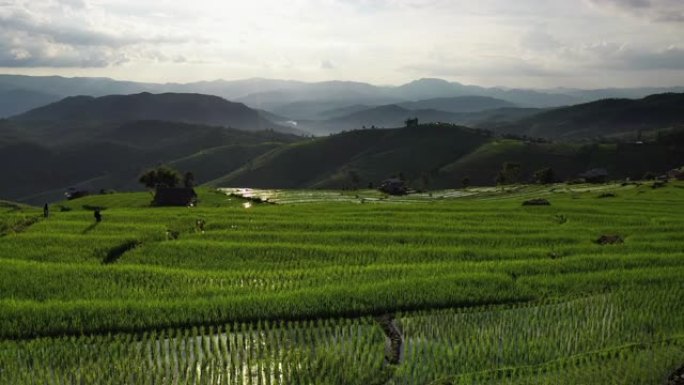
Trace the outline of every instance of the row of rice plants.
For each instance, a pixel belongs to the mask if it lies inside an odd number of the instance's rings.
[[[479,261],[459,260],[456,256],[454,261],[416,261],[412,263],[376,263],[365,265],[351,265],[346,261],[313,269],[309,266],[284,269],[255,269],[237,268],[232,270],[201,271],[173,269],[143,265],[116,264],[111,266],[56,263],[50,264],[9,259],[0,259],[5,267],[0,272],[0,298],[43,301],[49,300],[106,299],[166,300],[181,299],[209,299],[213,297],[237,296],[261,293],[281,293],[289,291],[329,286],[373,283],[377,284],[409,279],[432,279],[436,282],[459,278],[455,271],[463,274],[502,273],[517,280],[516,285],[532,285],[534,297],[555,287],[559,290],[572,288],[573,284],[558,280],[547,282],[539,277],[571,274],[598,273],[607,276],[635,270],[649,268],[653,266],[678,268],[684,266],[684,253],[660,254],[633,253],[627,256],[617,253],[598,256],[565,256],[560,259],[552,259],[547,256],[531,259],[514,259]],[[586,281],[590,276],[577,278],[577,282]]]
[[[496,384],[519,385],[658,385],[666,383],[669,376],[678,368],[682,366],[682,357],[684,353],[684,339],[678,339],[647,344],[637,344],[609,350],[589,353],[562,359],[541,365],[526,367],[513,367],[475,372],[440,378],[428,383],[432,385],[492,385]]]
[[[165,327],[177,325],[214,324],[235,320],[254,321],[261,319],[303,319],[320,317],[374,314],[397,309],[404,309],[455,306],[517,301],[527,299],[526,294],[516,291],[509,277],[495,274],[456,274],[452,276],[443,276],[444,282],[435,287],[433,278],[401,279],[389,282],[359,284],[354,287],[343,285],[317,287],[280,293],[257,293],[233,297],[197,298],[184,298],[168,301],[149,299],[144,301],[116,299],[97,300],[91,299],[67,301],[58,300],[43,302],[20,300],[0,300],[0,332],[3,337],[19,337],[87,332],[106,332],[110,330],[143,330],[155,327]]]
[[[399,326],[404,336],[404,356],[399,366],[389,366],[383,361],[385,338],[378,326],[369,318],[288,322],[280,321],[181,329],[163,329],[138,335],[122,334],[87,337],[40,338],[32,340],[0,342],[0,382],[20,385],[40,383],[71,384],[319,384],[381,384],[495,384],[658,384],[680,363],[684,348],[684,288],[680,286],[660,286],[651,292],[621,291],[563,302],[553,302],[536,305],[504,306],[407,313],[399,317]]]
[[[404,384],[427,383],[443,378],[452,377],[451,383],[467,383],[486,384],[498,379],[505,383],[553,383],[552,378],[565,377],[566,364],[576,368],[580,364],[574,375],[608,366],[605,358],[618,372],[629,371],[632,359],[643,359],[645,351],[653,355],[645,368],[659,368],[660,372],[641,370],[632,371],[642,383],[660,383],[668,368],[678,361],[682,363],[684,346],[684,286],[675,284],[654,288],[650,291],[622,291],[583,298],[563,303],[552,303],[533,307],[519,306],[503,310],[495,308],[483,309],[479,311],[449,310],[419,314],[407,314],[399,319],[405,340],[405,358],[397,372],[396,383]],[[609,371],[603,375],[585,376],[586,382],[577,382],[584,384],[601,384],[603,380],[613,378],[608,383],[639,383],[615,381],[621,374]],[[536,369],[544,369],[545,381],[538,381]],[[548,367],[551,361],[563,367]],[[566,380],[560,383],[573,383]]]
[[[121,334],[97,337],[45,338],[19,342],[0,342],[0,382],[17,385],[43,383],[70,385],[103,384],[242,384],[318,384],[329,383],[362,384],[385,383],[389,373],[383,364],[384,338],[381,330],[369,318],[354,319],[246,324],[231,324],[218,327],[160,330],[139,335]]]
[[[527,301],[537,298],[560,298],[574,295],[611,291],[626,287],[632,287],[646,291],[659,285],[675,285],[680,283],[684,267],[646,268],[549,275],[541,274],[512,279],[509,275],[492,273],[456,273],[417,278],[394,279],[378,282],[351,281],[351,286],[345,284],[313,286],[305,289],[244,294],[240,295],[186,296],[165,300],[155,299],[153,290],[141,297],[96,299],[88,298],[67,301],[56,299],[43,302],[32,300],[0,299],[0,331],[5,338],[25,337],[93,332],[143,330],[181,325],[218,324],[235,320],[254,322],[261,319],[304,319],[335,316],[355,316],[405,310],[469,306]]]

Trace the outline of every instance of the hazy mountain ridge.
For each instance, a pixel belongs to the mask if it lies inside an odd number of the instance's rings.
[[[405,124],[405,120],[411,118],[417,118],[423,122],[429,122],[458,123],[462,122],[462,116],[454,113],[430,109],[412,110],[394,104],[372,107],[367,109],[350,113],[350,114],[322,121],[300,121],[298,127],[318,135],[336,133],[343,131],[365,128],[392,128],[401,127]]]
[[[465,96],[482,96],[502,99],[522,107],[551,107],[580,103],[607,97],[642,97],[648,94],[682,90],[682,87],[664,88],[605,89],[599,90],[557,89],[538,90],[491,88],[467,85],[438,79],[421,79],[399,86],[378,86],[360,82],[338,81],[316,82],[312,83],[299,81],[257,78],[238,80],[220,80],[185,83],[147,83],[115,80],[107,78],[67,78],[56,76],[46,76],[0,75],[0,90],[22,90],[39,94],[53,95],[57,99],[70,96],[86,95],[95,97],[116,94],[129,94],[145,92],[158,93],[172,92],[209,94],[244,103],[253,108],[260,108],[296,119],[319,119],[318,113],[336,108],[342,108],[356,104],[379,105],[418,101],[424,99]],[[27,111],[39,105],[37,97],[9,108],[0,103],[0,118]],[[294,103],[311,103],[306,116],[295,116],[296,109],[285,107]],[[325,104],[319,109],[313,107],[318,103]]]
[[[417,110],[430,109],[453,113],[460,113],[477,112],[494,109],[518,107],[517,105],[505,100],[483,96],[462,96],[458,97],[445,97],[419,100],[414,102],[406,102],[398,104],[402,107],[411,110]]]

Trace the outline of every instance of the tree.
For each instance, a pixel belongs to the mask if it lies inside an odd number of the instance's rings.
[[[555,183],[555,175],[552,168],[548,167],[535,171],[534,175],[534,179],[536,183],[541,184],[550,184]]]
[[[470,182],[471,182],[469,177],[467,176],[461,180],[461,185],[462,183],[463,188],[468,188],[470,186]]]
[[[517,182],[520,175],[521,169],[521,165],[518,163],[508,162],[504,162],[501,169],[498,174],[495,181],[496,181],[497,185],[512,184]]]
[[[148,170],[140,176],[139,181],[142,184],[146,187],[151,189],[159,187],[176,187],[180,183],[181,179],[179,172],[167,166],[160,166],[156,168]]]

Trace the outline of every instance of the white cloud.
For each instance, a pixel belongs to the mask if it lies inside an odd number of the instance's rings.
[[[0,67],[15,68],[47,67],[64,74],[88,68],[88,73],[153,81],[187,81],[217,78],[271,77],[316,80],[342,79],[387,83],[398,83],[425,76],[440,76],[461,82],[511,86],[542,85],[586,86],[601,82],[633,82],[646,71],[667,70],[661,82],[684,83],[680,46],[684,47],[684,24],[675,22],[684,10],[681,0],[515,0],[294,0],[285,2],[274,0],[230,1],[218,0],[195,0],[191,2],[176,0],[143,1],[135,0],[2,0],[0,4]],[[586,77],[600,68],[617,71],[615,77]]]
[[[184,44],[192,39],[176,34],[166,34],[100,13],[83,0],[28,2],[20,1],[0,4],[0,65],[8,67],[104,67],[123,64],[129,61],[128,56],[138,56],[145,46],[170,45]]]

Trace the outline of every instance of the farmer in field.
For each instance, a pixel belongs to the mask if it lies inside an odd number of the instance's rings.
[[[98,208],[94,210],[94,216],[95,220],[97,223],[101,222],[102,218],[102,216],[99,208]]]
[[[47,203],[45,203],[43,209],[44,214],[44,218],[48,218],[49,216],[49,207]]]

